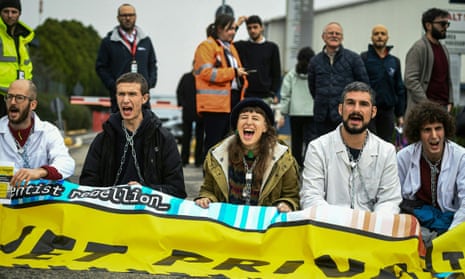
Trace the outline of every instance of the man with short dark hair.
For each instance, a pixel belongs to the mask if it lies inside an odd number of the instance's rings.
[[[450,112],[452,108],[453,100],[453,93],[449,67],[450,63],[448,49],[439,41],[446,38],[447,29],[450,24],[448,17],[449,13],[445,10],[433,8],[423,13],[422,22],[425,34],[421,39],[415,42],[406,55],[405,83],[408,98],[406,115],[416,104],[427,99],[438,103]]]
[[[20,0],[0,0],[0,14],[1,15],[0,26],[0,95],[4,95],[13,81],[17,79],[32,79],[32,63],[29,56],[28,45],[34,38],[34,30],[19,20],[21,13],[21,4]],[[0,117],[6,115],[4,99],[0,97]]]
[[[117,19],[119,23],[102,41],[98,53],[96,64],[96,71],[106,88],[110,91],[111,105],[112,112],[118,111],[118,105],[116,99],[116,79],[123,74],[128,72],[139,73],[143,75],[148,84],[149,88],[154,88],[157,81],[157,63],[155,52],[150,38],[140,27],[136,25],[136,10],[131,4],[122,4],[118,9]],[[144,104],[144,108],[150,109],[150,100],[148,99]]]
[[[430,101],[424,101],[413,107],[406,119],[405,134],[411,144],[401,150],[397,155],[400,183],[401,183],[403,200],[400,208],[405,212],[415,215],[421,225],[422,237],[426,246],[430,246],[433,239],[437,236],[465,222],[465,149],[451,140],[455,134],[454,118],[438,104]]]
[[[161,122],[151,110],[143,109],[143,105],[149,99],[149,89],[147,83],[142,75],[137,73],[126,73],[116,80],[116,97],[119,109],[119,113],[113,113],[103,125],[103,132],[97,135],[90,147],[80,177],[80,184],[90,186],[105,187],[124,184],[133,185],[142,185],[150,187],[161,192],[181,198],[186,197],[181,160],[174,136],[162,126]]]
[[[279,90],[281,82],[281,65],[278,45],[273,42],[266,40],[263,34],[264,30],[263,24],[261,18],[255,14],[246,18],[246,25],[250,40],[233,42],[239,54],[242,64],[248,72],[248,87],[246,90],[245,97],[256,97],[262,99],[269,104],[278,102],[277,93]]]
[[[75,163],[73,159],[70,155],[64,141],[63,137],[57,127],[46,121],[42,121],[34,111],[38,105],[37,96],[37,88],[31,80],[16,80],[11,84],[5,97],[7,116],[0,118],[0,161],[14,163],[15,169],[15,173],[10,181],[10,185],[14,186],[27,185],[29,181],[42,178],[53,180],[65,179],[69,177],[74,173]]]
[[[367,129],[372,118],[376,116],[375,96],[373,91],[367,84],[360,82],[354,82],[347,85],[344,89],[338,107],[338,111],[342,118],[342,123],[334,130],[310,142],[305,156],[302,187],[300,194],[301,207],[305,209],[312,206],[327,205],[341,206],[349,208],[374,212],[382,212],[392,214],[399,212],[399,204],[401,200],[401,191],[397,171],[396,152],[393,145],[381,139]]]

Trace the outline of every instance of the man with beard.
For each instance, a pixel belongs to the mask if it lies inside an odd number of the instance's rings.
[[[377,109],[374,103],[375,98],[373,90],[366,84],[362,82],[352,82],[345,87],[338,107],[338,111],[342,118],[342,123],[333,131],[320,137],[309,143],[304,163],[302,188],[300,194],[302,208],[321,205],[340,206],[373,212],[398,213],[401,199],[401,191],[398,177],[395,146],[381,139],[367,129],[371,119],[376,116]]]
[[[66,179],[74,173],[75,163],[69,153],[62,136],[57,127],[46,121],[42,121],[34,111],[37,106],[37,89],[33,82],[29,80],[16,80],[10,86],[7,94],[4,98],[6,103],[7,115],[0,119],[0,161],[14,163],[15,173],[10,181],[10,185],[15,186],[27,185],[29,181],[41,178],[55,180],[62,179]]]
[[[426,34],[410,48],[406,56],[405,85],[407,89],[407,110],[406,114],[417,104],[427,99],[440,104],[450,113],[453,101],[453,95],[452,86],[449,68],[449,54],[447,48],[439,42],[445,38],[447,29],[450,24],[448,19],[449,13],[444,10],[433,8],[423,13],[422,20],[422,24]]]
[[[134,7],[129,4],[122,4],[118,9],[117,19],[120,25],[111,30],[102,41],[98,53],[96,64],[96,71],[103,83],[110,93],[112,113],[118,111],[118,105],[116,99],[116,79],[124,73],[131,72],[142,74],[148,83],[149,88],[154,88],[157,81],[157,69],[155,52],[150,38],[140,27],[135,25],[136,21],[136,12]],[[150,109],[150,97],[144,105],[144,108]]]
[[[160,120],[151,110],[143,109],[143,105],[149,99],[149,89],[146,81],[142,75],[137,73],[126,73],[116,80],[116,96],[119,108],[119,113],[113,113],[103,125],[103,131],[97,135],[90,147],[83,166],[79,182],[83,185],[102,187],[108,187],[118,185],[143,185],[167,194],[181,198],[186,196],[181,159],[174,136],[162,125]]]
[[[400,128],[403,124],[403,116],[405,109],[405,90],[401,73],[400,62],[398,58],[390,54],[390,50],[394,47],[386,45],[389,38],[387,28],[383,25],[378,24],[373,27],[371,39],[373,43],[368,46],[368,51],[361,53],[362,60],[364,61],[365,65],[372,89],[376,92],[376,100],[377,112],[376,116],[370,124],[370,130],[386,141],[391,142],[394,130],[395,121]]]

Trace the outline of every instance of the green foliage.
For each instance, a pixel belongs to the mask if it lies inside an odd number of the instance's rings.
[[[70,104],[67,98],[61,95],[51,94],[38,94],[38,106],[36,111],[41,119],[56,124],[58,119],[58,115],[51,110],[51,104],[53,100],[58,96],[64,104],[64,108],[62,112],[62,118],[65,124],[65,130],[87,129],[91,128],[92,122],[92,115],[90,110],[87,106],[73,105]]]
[[[102,96],[107,92],[95,71],[95,63],[101,39],[95,29],[91,26],[86,27],[81,23],[75,20],[67,20],[59,21],[55,19],[48,19],[35,29],[35,37],[38,41],[37,47],[31,47],[30,52],[33,68],[33,78],[39,90],[38,98],[39,104],[36,110],[40,118],[53,123],[57,122],[58,116],[50,108],[52,100],[59,96],[65,106],[62,115],[66,130],[85,129],[91,128],[92,122],[92,116],[89,107],[70,104],[68,99],[73,93],[74,86],[79,83],[83,89],[83,96]]]
[[[95,63],[97,54],[101,39],[95,29],[91,26],[86,27],[81,23],[75,20],[67,20],[59,21],[55,19],[47,19],[43,24],[36,28],[35,33],[39,42],[37,48],[31,48],[31,59],[33,63],[33,68],[34,81],[36,82],[40,92],[53,93],[64,93],[68,96],[72,95],[74,86],[78,83],[82,84],[84,90],[83,95],[96,96],[101,96],[106,90],[100,80],[95,71]],[[63,90],[57,90],[57,84],[62,84]]]

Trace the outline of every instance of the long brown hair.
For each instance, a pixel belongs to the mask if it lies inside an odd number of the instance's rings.
[[[258,107],[246,107],[238,114],[245,112],[255,112],[263,115],[266,120],[267,130],[260,138],[258,150],[254,150],[256,160],[258,160],[256,166],[253,171],[254,185],[256,185],[262,182],[263,176],[266,169],[272,160],[273,150],[277,142],[277,132],[273,125],[267,117],[264,111]],[[228,148],[229,160],[234,169],[245,171],[243,160],[243,158],[248,151],[242,143],[237,132],[236,133]]]

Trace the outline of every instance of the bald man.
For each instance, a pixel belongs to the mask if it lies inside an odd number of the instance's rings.
[[[37,88],[31,80],[16,80],[9,86],[7,94],[4,97],[6,104],[7,115],[0,118],[0,161],[5,162],[9,162],[14,163],[15,173],[10,181],[10,185],[15,186],[27,185],[30,180],[35,180],[41,178],[54,180],[65,179],[74,173],[75,164],[74,160],[70,155],[60,132],[57,127],[46,121],[42,121],[34,111],[38,105],[37,96]]]
[[[376,91],[376,105],[378,110],[376,117],[371,121],[369,129],[387,142],[392,142],[395,122],[399,126],[403,126],[403,116],[405,112],[405,90],[402,78],[400,63],[398,58],[390,54],[390,50],[394,47],[387,45],[389,37],[387,28],[383,25],[375,25],[372,30],[371,36],[372,44],[368,44],[368,51],[362,53],[361,56],[364,62],[370,82],[371,87]]]

